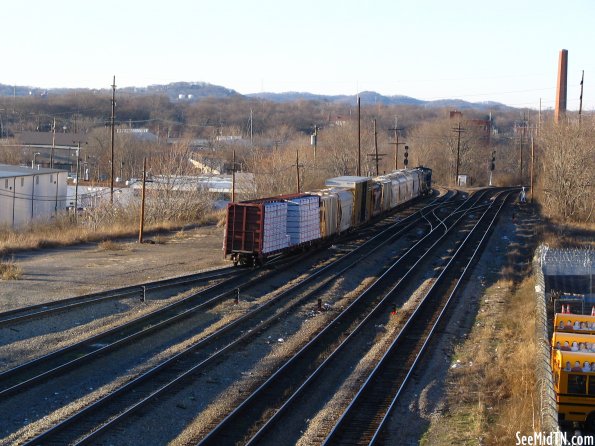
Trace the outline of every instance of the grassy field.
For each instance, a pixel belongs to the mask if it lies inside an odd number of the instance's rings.
[[[22,274],[22,270],[19,265],[18,265],[12,260],[0,260],[0,280],[17,280],[21,278]]]
[[[96,242],[103,243],[99,248],[107,250],[114,249],[110,241],[121,238],[138,237],[139,229],[138,221],[132,218],[107,219],[100,224],[89,224],[83,219],[75,222],[70,215],[65,215],[50,222],[39,222],[20,230],[15,230],[5,227],[0,229],[0,256],[4,256],[21,251],[48,248],[64,247],[83,243]],[[222,211],[215,211],[206,215],[198,221],[194,222],[182,221],[169,221],[145,224],[144,232],[148,234],[156,234],[160,232],[178,231],[189,225],[222,224]]]

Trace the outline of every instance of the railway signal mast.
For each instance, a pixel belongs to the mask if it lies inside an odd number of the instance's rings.
[[[496,150],[493,150],[490,164],[490,169],[489,186],[492,186],[492,180],[493,172],[495,168],[495,160]]]

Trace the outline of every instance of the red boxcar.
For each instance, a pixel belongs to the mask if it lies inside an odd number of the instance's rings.
[[[228,204],[224,244],[225,257],[230,256],[234,264],[240,263],[247,264],[260,263],[268,256],[290,249],[289,237],[287,233],[287,203],[296,198],[313,196],[309,194],[292,194],[249,201]]]

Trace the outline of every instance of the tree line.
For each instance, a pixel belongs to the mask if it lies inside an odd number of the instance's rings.
[[[447,186],[456,185],[455,171],[468,176],[473,186],[485,186],[492,178],[492,185],[529,185],[531,145],[537,161],[534,167],[537,197],[550,215],[592,222],[593,146],[593,115],[584,116],[580,126],[571,114],[562,125],[551,125],[551,113],[543,113],[539,121],[537,111],[502,108],[491,114],[482,109],[470,109],[459,112],[448,109],[411,105],[362,104],[358,136],[357,105],[305,100],[281,103],[238,96],[226,98],[203,98],[197,101],[172,101],[162,95],[140,95],[117,93],[116,124],[118,128],[146,128],[158,138],[153,141],[142,141],[127,133],[116,134],[114,170],[118,176],[138,178],[142,172],[142,160],[146,155],[155,160],[172,158],[187,164],[186,156],[198,159],[220,158],[230,168],[232,152],[236,151],[236,169],[255,173],[256,188],[248,198],[296,191],[298,171],[301,190],[320,188],[326,178],[341,175],[355,175],[358,163],[358,144],[361,148],[359,162],[363,175],[376,175],[376,152],[380,174],[404,167],[404,144],[409,148],[409,167],[424,165],[433,169],[435,182]],[[30,162],[31,153],[19,152],[10,142],[20,131],[51,131],[55,118],[57,131],[86,133],[87,141],[81,152],[93,166],[97,178],[110,170],[110,129],[111,97],[105,93],[78,92],[45,97],[0,97],[1,142],[0,161],[15,164]],[[395,159],[395,128],[399,128],[399,156]],[[316,125],[317,131],[316,157],[310,139]],[[376,120],[376,136],[372,129]],[[163,163],[171,169],[171,162]]]

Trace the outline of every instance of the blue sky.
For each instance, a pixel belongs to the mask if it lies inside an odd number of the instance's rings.
[[[568,109],[578,109],[581,70],[585,70],[584,110],[595,110],[595,0],[499,0],[494,2],[423,0],[303,0],[297,1],[241,0],[118,0],[87,1],[79,0],[20,0],[3,3],[0,35],[2,39],[0,83],[44,87],[77,87],[108,88],[115,74],[117,86],[141,86],[178,81],[203,81],[234,89],[241,93],[295,91],[331,94],[353,94],[359,91],[372,90],[388,95],[400,94],[423,99],[458,98],[475,102],[491,100],[519,107],[538,107],[541,97],[544,110],[554,105],[559,49],[569,50]]]

